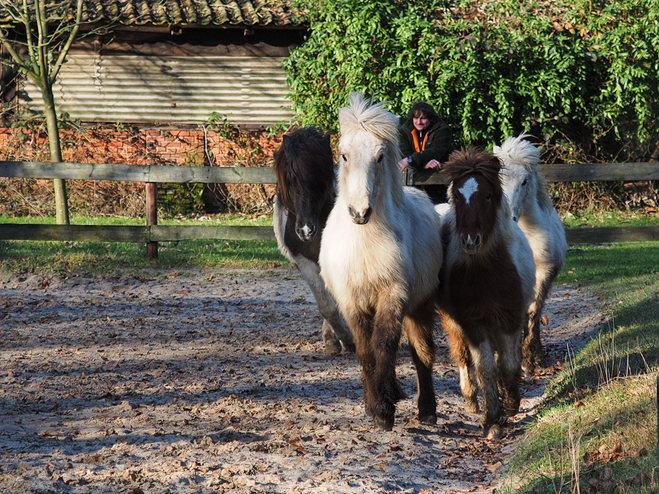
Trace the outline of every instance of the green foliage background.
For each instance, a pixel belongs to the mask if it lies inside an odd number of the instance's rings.
[[[434,0],[419,2],[398,0],[300,0],[309,11],[310,31],[306,40],[285,63],[294,106],[302,124],[317,124],[337,131],[337,110],[346,103],[349,91],[359,90],[379,101],[390,101],[390,110],[405,116],[413,101],[429,101],[452,127],[456,147],[473,145],[490,146],[526,129],[543,141],[547,160],[647,161],[659,155],[657,121],[659,102],[659,0],[555,0],[507,0],[482,2]]]

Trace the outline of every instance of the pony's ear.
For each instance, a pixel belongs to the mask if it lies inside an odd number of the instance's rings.
[[[349,118],[350,110],[349,108],[343,107],[341,109],[340,107],[338,114],[340,127],[344,127],[347,123]]]

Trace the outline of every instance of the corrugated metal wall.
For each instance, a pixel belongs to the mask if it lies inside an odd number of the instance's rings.
[[[62,68],[54,92],[59,114],[66,112],[73,119],[89,122],[174,124],[197,124],[206,122],[213,111],[237,124],[268,125],[290,121],[292,113],[282,62],[283,58],[266,57],[212,56],[190,56],[186,57],[147,55],[131,55],[95,56],[91,54],[73,54]],[[43,101],[39,89],[27,80],[19,93],[20,102],[37,111],[43,110]]]

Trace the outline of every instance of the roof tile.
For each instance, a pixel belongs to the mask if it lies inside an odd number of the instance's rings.
[[[297,26],[305,23],[305,11],[293,6],[289,0],[84,0],[85,8],[83,16],[85,21],[116,22],[127,25],[144,25],[148,24],[163,25],[220,25],[225,24],[255,26]],[[49,8],[61,10],[69,5],[74,8],[76,0],[54,0],[49,3]],[[5,2],[0,2],[0,22],[12,22],[12,18]]]

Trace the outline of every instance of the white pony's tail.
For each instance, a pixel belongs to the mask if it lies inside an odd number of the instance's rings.
[[[508,137],[502,145],[493,147],[493,153],[501,160],[503,165],[510,164],[522,165],[526,168],[534,167],[540,163],[540,149],[524,138],[532,136],[524,131],[523,133],[516,137]]]

